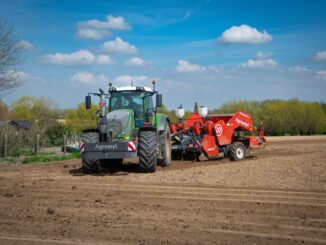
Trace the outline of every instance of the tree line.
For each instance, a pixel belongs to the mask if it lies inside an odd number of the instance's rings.
[[[320,102],[311,102],[301,101],[297,99],[292,99],[290,100],[269,100],[259,101],[245,100],[233,101],[225,103],[219,108],[209,110],[209,114],[225,114],[234,113],[238,111],[243,111],[249,113],[252,117],[254,125],[259,125],[262,121],[265,126],[265,135],[303,135],[322,134],[326,134],[326,103]],[[173,110],[168,110],[165,106],[159,111],[166,114],[167,114],[171,121],[178,121]],[[194,107],[194,111],[199,111],[197,101]],[[193,111],[186,111],[185,118],[190,115]]]
[[[326,103],[312,102],[301,101],[297,99],[290,100],[271,100],[257,101],[245,100],[233,101],[225,103],[220,107],[209,111],[210,114],[234,113],[240,110],[249,113],[252,117],[255,125],[259,125],[262,120],[265,126],[266,135],[299,135],[326,134]],[[0,100],[0,120],[24,120],[32,122],[33,125],[43,129],[44,134],[52,135],[51,143],[55,144],[55,140],[56,134],[62,135],[66,132],[81,132],[84,128],[96,127],[96,111],[99,110],[99,106],[94,104],[90,110],[86,110],[83,103],[77,104],[76,108],[61,110],[55,102],[47,98],[37,98],[30,96],[23,96],[15,101],[9,106]],[[172,123],[177,121],[174,110],[170,110],[164,106],[158,111],[167,115]],[[198,105],[196,101],[193,111],[186,111],[185,118],[198,109]]]
[[[259,102],[246,100],[234,101],[223,104],[219,109],[212,110],[211,113],[233,113],[237,111],[242,110],[250,114],[253,118],[254,124],[258,125],[262,121],[264,122],[266,135],[303,135],[322,134],[326,134],[326,103],[311,102],[301,101],[297,99],[292,99],[290,100],[266,100]]]

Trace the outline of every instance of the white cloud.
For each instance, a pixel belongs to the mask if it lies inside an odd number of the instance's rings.
[[[95,62],[96,58],[94,54],[91,52],[87,50],[80,50],[69,54],[63,53],[59,53],[51,54],[43,56],[43,61],[47,63],[55,64],[68,65],[89,65]]]
[[[117,77],[114,79],[114,83],[115,82],[122,85],[130,85],[132,80],[133,82],[133,84],[136,85],[138,85],[135,83],[143,81],[147,79],[147,77],[143,75],[139,76],[122,75]]]
[[[119,16],[115,17],[111,15],[108,15],[105,21],[102,21],[95,19],[79,22],[79,26],[84,28],[101,29],[121,30],[131,29],[129,28],[131,28],[130,24],[125,21],[123,17]]]
[[[18,77],[19,80],[24,81],[29,81],[31,79],[31,75],[25,72],[20,71],[15,73]]]
[[[86,84],[102,83],[105,82],[109,81],[109,80],[106,76],[102,75],[96,75],[92,73],[85,71],[87,72],[80,72],[73,75],[70,79],[70,81],[75,82]]]
[[[109,35],[111,33],[108,31],[104,30],[100,30],[85,28],[86,29],[80,28],[77,32],[76,37],[80,39],[92,39],[97,40],[101,39],[105,36]]]
[[[239,44],[256,44],[265,43],[271,41],[272,41],[272,36],[265,31],[260,32],[255,28],[248,25],[242,25],[238,26],[233,26],[222,33],[222,36],[218,40],[222,43],[230,44],[234,43]]]
[[[317,52],[314,57],[316,60],[322,61],[326,61],[326,51],[319,51],[321,52]]]
[[[288,68],[289,71],[295,73],[299,73],[306,72],[309,70],[305,67],[299,66],[296,66]]]
[[[269,53],[257,52],[255,58],[249,60],[241,65],[243,68],[254,69],[272,69],[278,67],[278,63],[274,60],[271,58],[271,54]]]
[[[267,59],[272,57],[272,53],[268,52],[264,52],[258,51],[255,56],[255,59],[260,60]]]
[[[108,15],[105,21],[101,21],[96,19],[89,20],[80,22],[78,25],[78,30],[76,36],[77,38],[84,39],[93,39],[97,40],[102,38],[105,36],[110,34],[110,30],[126,30],[131,28],[130,24],[126,22],[124,18],[120,16],[115,17],[111,15]]]
[[[242,64],[242,65],[244,68],[257,69],[268,69],[273,68],[278,66],[278,63],[276,62],[272,59],[257,60],[253,59],[249,59],[247,62]]]
[[[179,72],[197,72],[204,71],[205,69],[205,68],[199,65],[195,64],[191,64],[190,62],[183,60],[179,60],[178,63],[177,67],[176,65],[176,70]]]
[[[113,62],[109,55],[95,55],[91,52],[87,50],[80,50],[75,52],[67,54],[65,53],[58,53],[46,55],[42,57],[42,61],[46,63],[54,64],[59,65],[89,65],[93,64],[108,65],[113,64]]]
[[[19,81],[24,82],[30,82],[28,81],[37,82],[45,82],[46,80],[45,78],[28,73],[27,72],[19,71],[9,70],[8,73],[9,76],[13,76],[19,80]]]
[[[320,70],[322,71],[317,71],[317,79],[323,80],[326,81],[326,70]]]
[[[108,41],[104,43],[102,47],[105,52],[112,53],[128,55],[129,54],[136,54],[138,53],[138,49],[133,45],[132,45],[127,42],[126,42],[119,37],[118,37],[113,41]]]
[[[96,63],[102,65],[112,65],[114,63],[110,56],[101,54],[102,55],[98,55],[97,58]]]
[[[144,59],[138,57],[134,57],[130,59],[125,62],[125,65],[130,66],[144,66],[145,64],[145,63]]]
[[[27,40],[23,40],[19,42],[18,45],[19,47],[25,50],[29,51],[34,49],[34,48],[33,44],[27,41]]]

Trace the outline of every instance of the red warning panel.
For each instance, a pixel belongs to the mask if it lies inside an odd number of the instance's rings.
[[[216,145],[214,136],[210,135],[205,135],[202,141],[202,149],[207,156],[210,157],[217,157],[218,155],[218,150],[217,145]]]

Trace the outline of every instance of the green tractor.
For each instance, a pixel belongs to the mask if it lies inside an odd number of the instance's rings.
[[[118,163],[123,163],[124,159],[134,159],[138,158],[139,170],[142,172],[147,172],[151,173],[156,171],[156,167],[158,163],[165,167],[170,166],[171,158],[170,123],[168,117],[157,112],[157,108],[162,106],[162,95],[155,90],[155,81],[153,81],[153,89],[137,86],[113,87],[111,81],[109,84],[109,90],[107,94],[100,88],[100,93],[89,93],[85,98],[85,103],[86,109],[91,109],[91,95],[99,96],[100,100],[99,104],[100,109],[97,113],[97,128],[84,130],[80,146],[80,150],[82,154],[82,166],[83,172],[87,173],[98,172],[103,164]],[[157,99],[154,107],[153,97]]]

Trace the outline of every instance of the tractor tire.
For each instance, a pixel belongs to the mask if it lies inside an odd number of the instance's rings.
[[[84,164],[83,162],[82,168],[82,172],[85,174],[98,173],[100,170],[100,165],[99,161],[96,161],[96,162],[92,164],[86,163],[84,163],[88,166],[86,167]]]
[[[161,166],[163,167],[167,167],[170,165],[171,161],[171,135],[169,126],[167,126],[167,127],[160,135],[159,142],[161,147],[161,151],[162,159],[160,159]]]
[[[155,131],[141,131],[139,137],[139,169],[141,172],[152,173],[156,171],[157,157],[157,135]]]
[[[235,142],[230,146],[229,153],[229,157],[231,161],[240,161],[245,159],[246,155],[246,148],[244,144],[240,142]]]
[[[100,162],[98,161],[91,163],[84,160],[83,159],[82,169],[83,173],[87,174],[92,173],[96,173],[100,171]],[[84,143],[95,143],[99,142],[99,134],[96,132],[83,133],[81,141]]]
[[[96,132],[87,132],[89,133],[84,133],[82,136],[81,142],[82,141],[84,143],[95,143],[99,142],[99,134]]]

